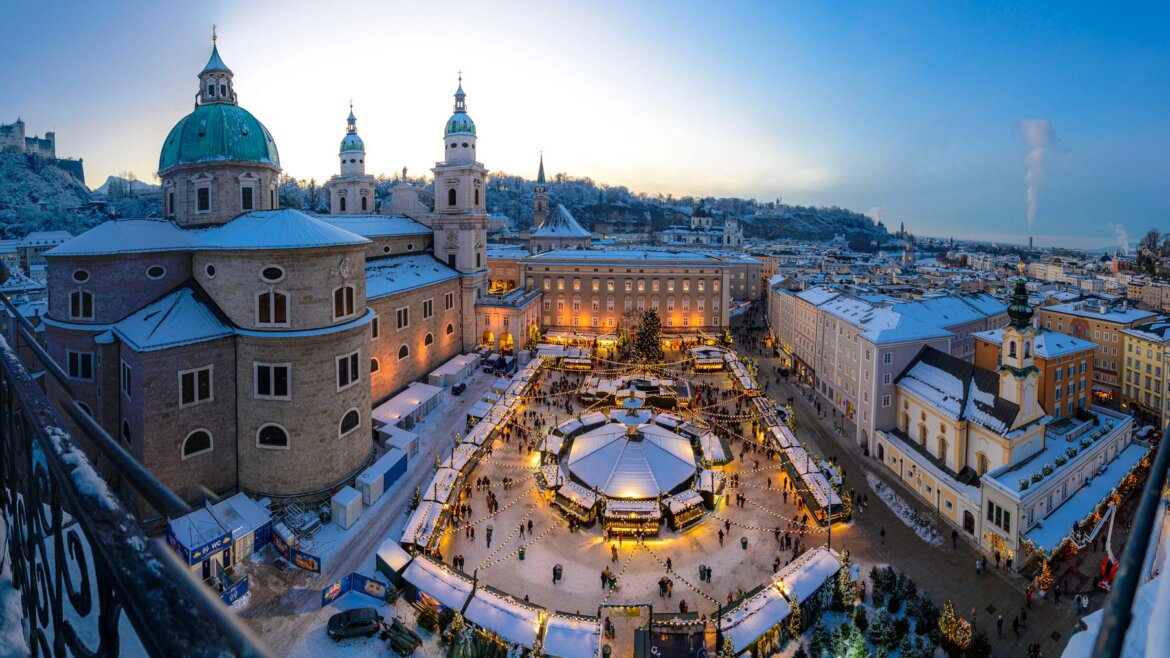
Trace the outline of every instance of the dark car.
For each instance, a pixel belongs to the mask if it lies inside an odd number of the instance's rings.
[[[372,637],[379,629],[383,619],[374,608],[357,608],[333,615],[329,620],[327,630],[329,637],[335,640],[360,636]]]
[[[452,394],[457,396],[462,394],[466,390],[467,386],[466,383],[461,382],[453,386],[451,390]]]

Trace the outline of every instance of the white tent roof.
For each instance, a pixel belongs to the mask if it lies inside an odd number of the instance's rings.
[[[674,489],[695,474],[695,460],[693,450],[689,441],[666,429],[653,424],[642,425],[637,429],[642,440],[633,440],[626,434],[626,426],[619,424],[608,424],[576,437],[570,450],[568,460],[569,471],[591,487],[599,487],[606,496],[625,498],[651,498]]]
[[[473,589],[472,583],[444,565],[435,562],[428,558],[422,557],[412,560],[403,573],[403,579],[421,591],[439,601],[442,605],[457,611],[462,610]]]
[[[476,590],[464,613],[465,618],[478,626],[493,632],[509,643],[517,643],[529,648],[533,645],[540,627],[540,614],[537,609],[523,604],[509,596],[504,595],[485,588],[481,588]]]
[[[600,643],[600,625],[598,621],[552,614],[547,620],[544,642],[544,653],[555,658],[593,658],[597,655]]]

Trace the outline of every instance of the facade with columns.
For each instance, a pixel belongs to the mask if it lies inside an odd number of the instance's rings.
[[[241,490],[279,500],[321,498],[351,481],[373,458],[371,407],[479,342],[476,304],[486,291],[486,168],[476,160],[476,133],[461,85],[443,135],[444,157],[434,166],[434,208],[420,204],[419,190],[405,183],[394,188],[388,214],[377,214],[374,178],[365,173],[366,148],[351,110],[338,153],[339,173],[328,181],[331,214],[315,215],[278,207],[279,153],[270,131],[238,103],[232,73],[213,44],[210,60],[200,73],[194,109],[164,138],[158,167],[163,190],[163,219],[122,219],[106,222],[45,253],[51,307],[44,318],[46,349],[68,374],[72,392],[48,383],[50,396],[59,406],[78,399],[82,409],[173,490],[192,502],[203,498],[205,489],[221,495]]]

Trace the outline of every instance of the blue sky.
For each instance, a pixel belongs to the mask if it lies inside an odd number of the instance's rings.
[[[197,73],[208,57],[210,24],[218,23],[221,54],[234,71],[239,99],[274,133],[287,174],[321,180],[333,174],[348,101],[353,97],[372,172],[425,171],[441,156],[441,128],[450,111],[456,71],[463,70],[470,111],[479,128],[481,158],[491,170],[533,175],[542,148],[549,169],[654,193],[746,196],[854,208],[921,234],[1023,241],[1033,233],[1040,244],[1101,246],[1112,243],[1118,225],[1135,241],[1148,227],[1170,228],[1170,9],[1167,4],[894,2],[793,4],[773,2],[399,3],[350,1],[344,3],[270,2],[146,3],[27,2],[8,7],[20,29],[0,43],[0,122],[23,116],[31,132],[57,131],[60,154],[85,157],[88,178],[95,187],[106,175],[129,170],[150,181],[165,132],[192,107]],[[1047,120],[1056,139],[1044,144],[1033,227],[1027,222],[1024,120]]]

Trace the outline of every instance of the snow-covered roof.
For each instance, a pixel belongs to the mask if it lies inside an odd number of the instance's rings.
[[[521,602],[510,596],[485,587],[477,588],[463,614],[467,620],[494,633],[507,642],[514,643],[529,647],[533,645],[540,627],[540,613],[539,609]]]
[[[366,279],[367,299],[373,299],[458,278],[459,273],[428,254],[413,254],[370,260],[366,261]]]
[[[554,658],[594,658],[599,651],[601,625],[596,619],[552,614],[547,618],[543,648],[545,654]]]
[[[412,560],[403,573],[404,580],[443,605],[456,611],[461,611],[471,595],[473,587],[473,583],[446,566],[423,555]]]
[[[1159,321],[1136,326],[1121,332],[1141,339],[1158,343],[1170,343],[1170,321]]]
[[[951,332],[885,306],[879,306],[853,296],[842,294],[820,305],[822,311],[859,328],[861,336],[873,344],[896,343],[917,340],[924,340],[953,336]]]
[[[413,560],[413,556],[401,547],[397,540],[390,538],[383,541],[376,552],[376,556],[391,569],[395,571],[400,571],[404,568]]]
[[[183,287],[149,304],[142,309],[113,325],[113,332],[137,352],[146,352],[213,340],[233,335],[233,329],[222,321],[209,305],[190,287]]]
[[[567,463],[569,472],[590,487],[599,487],[607,496],[639,499],[654,498],[660,493],[668,493],[677,488],[695,474],[695,460],[690,441],[666,429],[651,423],[637,427],[637,436],[628,436],[626,424],[610,423],[576,437],[569,451]]]
[[[693,252],[685,251],[676,252],[653,250],[557,250],[534,255],[524,259],[527,262],[538,262],[561,263],[568,261],[609,262],[627,263],[631,261],[642,261],[641,265],[651,265],[655,263],[692,263],[715,267],[726,267],[725,263],[713,257]]]
[[[241,492],[219,502],[212,506],[211,511],[222,527],[230,531],[234,541],[256,530],[272,521],[271,515],[264,507]]]
[[[792,598],[801,603],[806,600],[841,568],[836,552],[824,547],[818,547],[804,554],[772,576],[772,582],[759,592],[723,614],[720,624],[723,635],[730,638],[737,653],[748,647],[766,632],[783,621],[790,614]]]
[[[915,395],[944,415],[955,420],[968,420],[1001,435],[1006,435],[1014,426],[1020,408],[1016,404],[999,397],[999,379],[996,373],[931,347],[924,347],[896,381],[898,387]]]
[[[1141,310],[1125,303],[1115,304],[1102,299],[1092,299],[1078,302],[1043,307],[1044,312],[1065,314],[1117,323],[1128,324],[1138,321],[1154,318],[1157,314],[1153,312]]]
[[[1059,357],[1096,348],[1096,344],[1086,340],[1042,328],[1036,331],[1033,343],[1033,352],[1037,357],[1047,359]],[[975,339],[982,340],[995,345],[1002,345],[1004,329],[996,329],[991,331],[979,332],[972,334]]]
[[[559,204],[553,210],[545,222],[532,233],[532,237],[537,238],[587,238],[592,235],[581,226],[564,205]]]
[[[1107,465],[1104,472],[1094,476],[1090,482],[1079,489],[1061,504],[1057,509],[1042,520],[1038,526],[1023,534],[1036,546],[1043,549],[1051,554],[1071,532],[1074,524],[1086,518],[1111,492],[1118,484],[1141,460],[1148,450],[1146,446],[1136,443],[1132,443],[1119,453],[1116,459]]]
[[[1006,312],[1007,307],[987,293],[978,292],[974,293],[942,296],[892,304],[892,308],[903,314],[910,314],[917,318],[940,327],[949,327],[985,319]]]
[[[430,235],[433,230],[420,223],[407,217],[399,215],[313,215],[319,220],[356,235],[368,238],[413,235]]]
[[[444,511],[443,504],[431,501],[422,501],[418,507],[411,514],[403,531],[400,543],[407,544],[417,544],[424,547],[436,529],[438,522]]]
[[[214,228],[184,229],[167,220],[115,220],[103,223],[45,252],[46,257],[81,256],[195,250],[270,250],[364,245],[370,243],[367,239],[294,209],[250,212]]]
[[[825,286],[814,286],[805,290],[796,293],[795,296],[815,306],[818,306],[835,298],[842,293],[838,290]]]
[[[172,533],[178,542],[183,546],[189,549],[194,549],[204,545],[228,533],[228,532],[206,508],[198,508],[188,514],[168,522]]]

